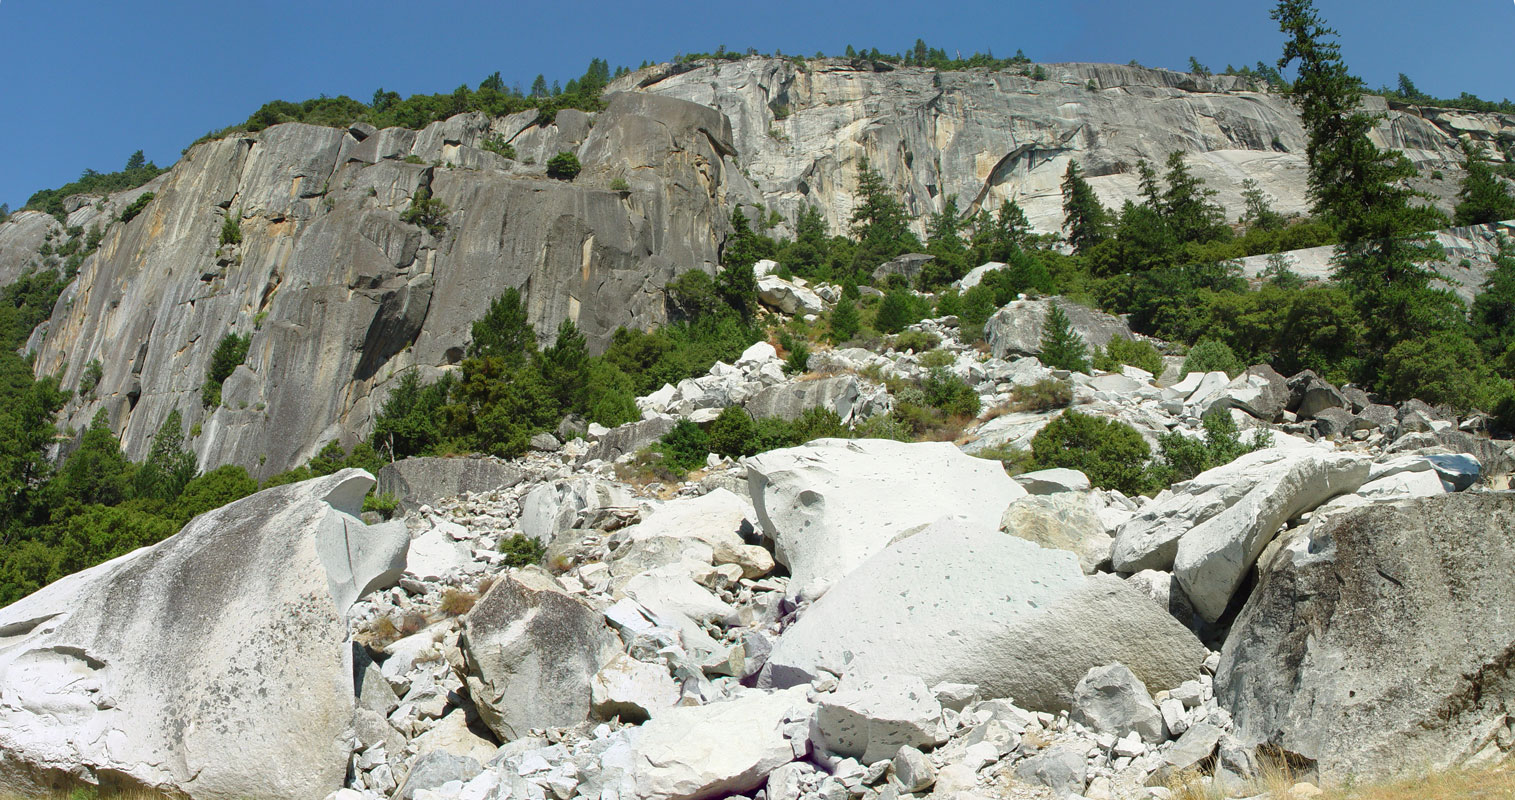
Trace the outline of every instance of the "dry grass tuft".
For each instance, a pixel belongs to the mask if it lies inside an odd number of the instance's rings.
[[[439,608],[445,614],[452,616],[460,616],[469,612],[474,606],[478,599],[478,594],[454,588],[450,588],[444,591]]]
[[[1479,769],[1463,769],[1399,779],[1357,787],[1344,787],[1328,789],[1319,800],[1515,800],[1515,763],[1508,762],[1498,766]]]
[[[1166,781],[1166,787],[1171,793],[1170,800],[1225,800],[1225,795],[1214,783],[1210,777],[1197,770],[1190,769],[1175,773]]]

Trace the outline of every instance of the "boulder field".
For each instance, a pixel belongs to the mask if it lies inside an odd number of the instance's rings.
[[[1255,796],[1273,758],[1286,757],[1298,777],[1326,784],[1499,759],[1513,747],[1507,625],[1515,496],[1500,490],[1515,460],[1480,424],[1413,401],[1393,407],[1309,373],[1148,373],[1132,368],[1086,376],[1046,368],[1032,355],[977,353],[946,317],[913,326],[942,340],[931,367],[914,351],[833,349],[813,354],[808,375],[786,377],[773,346],[760,342],[733,362],[637,399],[644,419],[616,429],[542,438],[519,460],[418,458],[384,466],[376,480],[398,500],[395,520],[359,512],[375,478],[355,469],[268,490],[199,516],[172,538],[59,581],[0,611],[0,794],[47,796],[86,784],[203,798],[466,800],[702,800],[719,797],[808,800],[1062,796],[1146,800],[1194,770],[1229,798]],[[964,429],[965,444],[826,438],[733,461],[713,455],[683,481],[658,483],[637,471],[638,454],[681,419],[706,422],[733,405],[780,418],[821,406],[863,421],[892,407],[889,379],[914,379],[944,369],[976,392],[985,411]],[[1059,381],[1078,412],[1129,423],[1145,438],[1199,434],[1204,414],[1227,413],[1257,449],[1146,498],[1095,486],[1083,472],[1059,467],[1010,476],[1000,462],[968,453],[1019,447],[1064,409],[1009,409],[1022,386]],[[994,315],[1005,331],[1024,330],[1046,305],[1017,301]],[[519,535],[540,544],[546,556],[524,564],[509,546]],[[1121,320],[1089,313],[1075,323],[1123,336]]]

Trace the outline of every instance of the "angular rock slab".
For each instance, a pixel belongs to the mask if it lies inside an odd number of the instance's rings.
[[[1072,719],[1097,731],[1123,738],[1134,731],[1147,743],[1161,743],[1167,736],[1163,717],[1143,684],[1130,670],[1119,664],[1091,669],[1076,686]]]
[[[895,758],[902,747],[932,747],[946,741],[947,736],[942,724],[942,707],[923,680],[913,676],[885,675],[866,677],[845,676],[834,694],[820,698],[816,719],[821,738],[827,750],[838,755],[857,757],[864,765]]]
[[[814,710],[806,698],[806,688],[801,687],[772,693],[753,692],[732,700],[704,705],[671,708],[642,726],[636,739],[630,772],[638,797],[653,800],[695,800],[744,793],[763,785],[768,773],[795,760],[794,745],[784,736],[785,729],[798,722],[806,730]]]
[[[765,534],[774,540],[777,560],[791,568],[790,594],[812,599],[892,542],[908,536],[946,514],[960,515],[987,529],[995,529],[1007,504],[1027,494],[997,463],[968,456],[951,443],[903,443],[890,440],[819,439],[799,447],[770,451],[748,460],[749,489],[756,514]]]
[[[1077,555],[1082,572],[1093,573],[1098,566],[1109,561],[1113,540],[1096,514],[1086,492],[1067,491],[1049,495],[1035,495],[1015,501],[1006,508],[1000,523],[1000,529],[1008,534],[1033,542],[1044,547],[1068,551]]]
[[[1182,535],[1174,559],[1174,574],[1199,614],[1209,622],[1216,622],[1225,612],[1230,600],[1251,566],[1284,523],[1338,495],[1354,491],[1367,479],[1372,464],[1365,455],[1346,453],[1319,454],[1308,451],[1294,451],[1278,459],[1268,456],[1246,461],[1258,483],[1227,508]],[[1270,451],[1260,451],[1250,456],[1263,456]]]
[[[864,676],[915,675],[930,685],[945,682],[977,684],[984,697],[1013,699],[1018,706],[1055,712],[1069,707],[1074,687],[1090,668],[1120,661],[1153,690],[1167,689],[1195,676],[1207,652],[1194,635],[1139,591],[1112,576],[1083,576],[1073,554],[1041,547],[982,525],[944,520],[874,556],[807,609],[781,636],[760,679],[765,685],[790,686],[810,681],[820,670]]]
[[[506,742],[524,736],[531,728],[572,726],[588,718],[591,708],[591,684],[597,672],[621,652],[620,640],[606,625],[602,614],[563,590],[552,577],[535,569],[512,572],[499,579],[464,618],[459,646],[466,663],[466,685],[484,723]]]
[[[1269,491],[1302,462],[1328,459],[1334,451],[1328,445],[1315,445],[1306,447],[1276,447],[1244,455],[1228,464],[1207,471],[1162,493],[1118,529],[1112,555],[1115,570],[1124,573],[1133,573],[1148,569],[1170,571],[1182,537],[1191,530],[1224,512],[1258,489]],[[1353,491],[1354,486],[1333,493]]]
[[[129,787],[139,785],[202,798],[324,798],[343,786],[355,707],[352,655],[344,613],[358,596],[399,579],[409,538],[402,523],[368,527],[356,517],[374,478],[351,468],[319,479],[273,488],[199,516],[171,538],[63,579],[0,611],[0,787],[23,794],[47,794],[90,776]]]
[[[1365,506],[1341,512],[1309,535],[1292,534],[1262,570],[1261,580],[1233,625],[1216,674],[1216,698],[1235,718],[1237,738],[1249,745],[1268,743],[1316,762],[1323,779],[1372,778],[1425,767],[1440,768],[1502,755],[1497,743],[1506,737],[1507,711],[1515,702],[1515,685],[1507,671],[1515,655],[1515,543],[1515,495],[1503,492],[1451,494]]]

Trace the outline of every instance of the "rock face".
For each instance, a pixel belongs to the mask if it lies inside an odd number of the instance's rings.
[[[509,574],[495,583],[465,618],[459,644],[467,665],[467,686],[483,721],[505,742],[525,735],[530,728],[574,725],[588,718],[591,706],[591,685],[595,676],[621,649],[617,636],[605,625],[602,615],[565,591],[549,576],[533,569]]]
[[[530,112],[492,120],[466,113],[416,131],[283,125],[199,145],[149,186],[103,198],[71,198],[67,226],[103,225],[102,249],[86,260],[38,342],[38,372],[63,372],[63,387],[74,390],[92,360],[106,367],[96,398],[70,404],[68,424],[81,428],[105,407],[130,456],[140,460],[162,421],[175,408],[205,432],[192,442],[204,468],[237,462],[262,477],[303,462],[331,438],[350,444],[368,431],[396,373],[415,367],[429,377],[458,363],[473,319],[506,287],[523,288],[530,318],[544,336],[569,317],[601,348],[617,325],[648,327],[664,320],[662,288],[679,270],[715,270],[730,205],[761,203],[793,221],[802,203],[819,208],[834,231],[844,230],[856,201],[857,167],[863,157],[901,192],[909,217],[924,221],[950,194],[963,198],[968,214],[1015,198],[1042,232],[1062,226],[1059,180],[1069,160],[1077,157],[1107,207],[1139,197],[1132,164],[1184,151],[1196,176],[1209,181],[1229,216],[1242,213],[1241,178],[1256,178],[1284,213],[1306,210],[1304,135],[1288,99],[1243,80],[1110,65],[1046,65],[1047,81],[1018,74],[888,69],[843,60],[754,59],[656,66],[615,81],[606,110],[590,115],[570,109],[544,126]],[[1460,174],[1459,134],[1492,144],[1513,133],[1506,117],[1424,109],[1388,112],[1377,133],[1427,171],[1444,170],[1448,179],[1417,182],[1449,209]],[[253,335],[252,351],[214,411],[200,409],[195,399],[216,343],[226,331]],[[0,227],[0,284],[33,265],[39,241],[58,224],[35,212],[19,212]],[[1446,268],[1464,289],[1480,285],[1494,237],[1491,228],[1451,251],[1450,266],[1467,253],[1478,266]],[[449,206],[445,231],[436,235],[398,219],[423,187]],[[574,182],[546,181],[542,164],[559,149],[576,152],[585,169]],[[219,248],[217,234],[227,214],[242,214],[243,243]],[[129,223],[114,222],[121,206],[148,189],[157,198]],[[494,135],[512,143],[522,160],[507,160],[479,146]]]
[[[791,569],[791,593],[808,598],[820,597],[829,586],[893,542],[946,515],[961,515],[971,523],[993,531],[1008,503],[1027,494],[994,462],[967,456],[950,443],[902,443],[889,440],[820,439],[799,447],[768,451],[748,461],[749,488],[756,513],[764,533],[774,540],[776,559]]]
[[[1316,762],[1324,778],[1370,777],[1394,771],[1446,766],[1482,758],[1500,758],[1508,738],[1506,713],[1515,696],[1508,668],[1515,656],[1515,619],[1505,612],[1515,600],[1515,496],[1508,493],[1463,493],[1374,505],[1343,512],[1308,535],[1294,534],[1263,569],[1261,580],[1231,630],[1216,677],[1216,696],[1235,718],[1238,738],[1248,744],[1268,743]]]
[[[1172,151],[1186,152],[1191,170],[1220,193],[1215,197],[1232,219],[1244,212],[1241,180],[1255,178],[1283,213],[1307,212],[1305,135],[1289,98],[1242,79],[1106,64],[1048,64],[1046,81],[1011,72],[947,72],[905,67],[876,68],[866,61],[809,60],[801,67],[785,59],[760,58],[685,65],[661,65],[631,74],[612,85],[676,97],[721,110],[732,122],[733,140],[757,192],[787,219],[794,219],[801,203],[817,203],[833,231],[846,229],[855,200],[857,163],[863,157],[900,192],[909,217],[922,220],[940,209],[941,198],[957,194],[967,212],[997,209],[1003,200],[1017,200],[1037,231],[1056,231],[1062,224],[1060,181],[1069,159],[1079,160],[1104,205],[1118,209],[1125,200],[1141,201],[1136,173],[1126,167],[1142,159],[1159,164]],[[1386,144],[1403,149],[1422,169],[1445,169],[1446,181],[1422,181],[1448,211],[1460,177],[1459,132],[1490,144],[1512,125],[1505,116],[1433,109],[1388,111],[1379,98],[1369,97],[1369,110],[1388,113],[1378,130]]]
[[[913,676],[882,675],[876,677],[846,676],[834,694],[820,700],[816,720],[822,741],[829,752],[858,758],[861,763],[870,764],[894,758],[902,747],[932,747],[946,740],[941,706],[921,679]]]
[[[662,286],[682,269],[714,269],[727,213],[718,200],[729,181],[730,125],[719,112],[668,97],[626,92],[611,98],[590,129],[585,116],[574,112],[544,130],[468,113],[417,131],[385,129],[360,140],[348,131],[292,123],[196,146],[164,177],[151,204],[130,223],[109,225],[101,249],[82,264],[79,278],[65,293],[38,356],[38,371],[55,372],[67,362],[64,384],[73,388],[92,359],[106,367],[94,401],[69,406],[70,422],[82,428],[100,407],[106,408],[128,454],[140,460],[163,419],[176,408],[205,432],[192,442],[203,467],[237,462],[261,477],[303,462],[331,438],[350,443],[367,431],[395,375],[414,366],[428,376],[459,361],[471,324],[504,288],[522,288],[529,319],[545,336],[564,318],[574,319],[596,349],[621,325],[645,327],[664,321]],[[518,149],[543,132],[565,135],[551,146],[576,151],[585,168],[574,182],[545,180],[540,169],[498,157],[479,146],[491,134],[517,138]],[[247,361],[223,387],[223,406],[206,412],[197,399],[212,353],[227,332],[252,335]],[[399,219],[423,188],[450,208],[440,235]],[[227,214],[242,214],[242,244],[217,249],[218,232]],[[607,188],[622,175],[633,187],[628,195]]]
[[[1102,348],[1113,338],[1133,339],[1131,331],[1122,319],[1058,298],[1037,300],[1016,300],[1000,309],[985,324],[985,337],[994,356],[998,358],[1039,354],[1047,315],[1053,302],[1067,315],[1073,329],[1082,337],[1089,350]]]
[[[343,786],[355,705],[352,656],[344,614],[356,598],[399,577],[409,538],[401,523],[369,527],[354,517],[374,479],[365,472],[346,470],[327,477],[267,490],[201,516],[169,539],[64,579],[0,611],[0,786],[25,794],[51,794],[87,778],[152,788],[203,798],[321,798]]]
[[[977,684],[985,697],[1008,697],[1027,709],[1055,711],[1068,708],[1074,687],[1090,668],[1117,662],[1127,665],[1151,689],[1170,688],[1194,676],[1206,652],[1194,636],[1138,590],[1111,576],[1083,577],[1073,553],[1046,549],[988,527],[955,520],[939,522],[874,556],[833,587],[782,634],[769,659],[764,681],[780,687],[810,681],[821,668],[838,674],[918,676],[929,685],[945,682]]]

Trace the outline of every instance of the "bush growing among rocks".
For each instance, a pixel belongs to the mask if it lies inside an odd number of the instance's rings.
[[[1192,372],[1204,372],[1221,371],[1232,377],[1240,373],[1242,368],[1235,354],[1230,347],[1223,342],[1206,338],[1191,348],[1183,364],[1182,374],[1187,375]]]
[[[1079,470],[1088,476],[1092,485],[1133,495],[1146,491],[1150,482],[1146,466],[1151,454],[1149,446],[1135,429],[1122,422],[1104,419],[1068,410],[1048,424],[1032,439],[1033,469],[1061,467]]]

